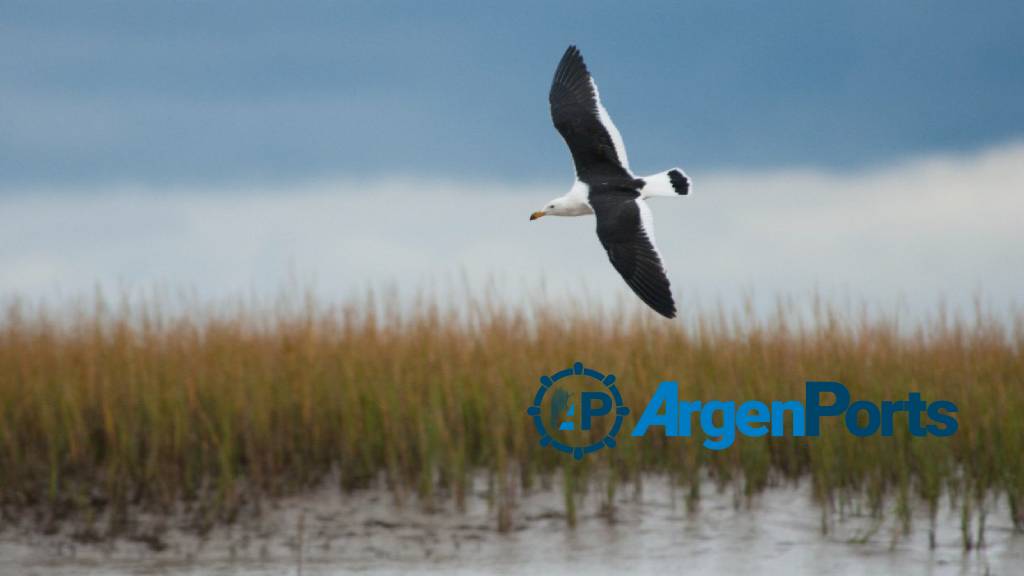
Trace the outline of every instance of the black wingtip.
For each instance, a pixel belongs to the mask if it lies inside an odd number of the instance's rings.
[[[662,316],[670,319],[675,318],[677,311],[674,299],[671,294],[670,288],[667,283],[662,287],[655,287],[646,282],[643,282],[638,279],[634,279],[627,282],[634,292],[650,309]]]
[[[674,302],[669,301],[667,305],[662,304],[658,306],[648,303],[655,312],[666,318],[671,319],[676,318],[677,311],[675,307]]]
[[[679,195],[688,195],[690,188],[690,180],[685,174],[678,170],[674,169],[667,172],[674,191]]]
[[[589,72],[584,61],[581,53],[575,45],[570,45],[566,50],[561,59],[555,73],[555,83],[562,82],[569,86],[573,86],[578,80],[589,78]]]

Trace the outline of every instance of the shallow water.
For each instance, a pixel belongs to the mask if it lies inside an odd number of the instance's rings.
[[[398,507],[390,493],[373,490],[345,496],[328,487],[312,495],[282,500],[257,520],[217,529],[204,539],[173,529],[165,536],[166,549],[155,553],[145,544],[122,541],[104,544],[78,544],[63,535],[41,537],[10,528],[0,534],[0,574],[120,575],[125,574],[188,574],[207,575],[334,574],[342,572],[441,574],[503,573],[512,574],[623,573],[741,574],[750,573],[831,574],[1024,574],[1024,535],[1013,531],[1006,508],[994,502],[986,523],[984,547],[964,552],[958,511],[946,507],[940,512],[933,549],[929,544],[929,526],[923,511],[916,512],[910,536],[904,535],[894,520],[878,523],[854,510],[824,520],[820,507],[812,504],[807,486],[776,487],[740,506],[732,491],[702,493],[698,510],[688,511],[681,492],[672,490],[666,481],[647,480],[640,495],[631,488],[618,496],[614,521],[598,513],[600,494],[591,494],[582,505],[577,528],[567,529],[561,497],[556,489],[519,497],[510,533],[499,533],[482,489],[468,499],[467,511],[427,513],[414,503]]]

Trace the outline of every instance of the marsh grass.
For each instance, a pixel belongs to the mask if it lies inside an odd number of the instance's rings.
[[[471,300],[456,308],[425,298],[409,312],[371,295],[356,303],[328,307],[309,298],[273,305],[193,306],[170,313],[153,301],[109,305],[101,298],[70,313],[19,301],[9,304],[0,323],[0,500],[7,523],[28,514],[53,530],[66,518],[103,519],[103,534],[121,533],[137,511],[167,515],[184,504],[199,531],[232,519],[241,509],[336,478],[344,491],[384,482],[399,502],[412,501],[429,508],[442,500],[463,504],[474,477],[487,476],[499,529],[512,525],[517,494],[549,486],[564,490],[567,523],[575,523],[577,496],[597,481],[606,492],[605,512],[613,516],[616,490],[641,489],[644,472],[672,476],[693,508],[710,480],[750,497],[775,484],[809,477],[824,517],[856,505],[879,517],[895,513],[910,530],[910,509],[923,502],[934,516],[944,498],[963,509],[964,546],[978,544],[987,501],[1005,497],[1017,528],[1024,519],[1024,322],[1019,314],[1007,321],[978,312],[967,322],[940,312],[912,326],[879,315],[843,314],[820,302],[810,305],[810,322],[786,305],[767,319],[715,311],[672,323],[636,310],[506,306]],[[677,379],[687,399],[802,400],[805,380],[838,380],[849,386],[855,399],[900,399],[917,390],[928,400],[949,399],[959,405],[959,431],[950,438],[912,438],[898,420],[895,437],[856,438],[829,419],[819,438],[738,438],[734,447],[717,453],[700,447],[701,438],[619,437],[619,447],[577,461],[540,446],[526,412],[540,376],[579,361],[614,372],[632,413],[625,422],[628,431],[659,381]]]

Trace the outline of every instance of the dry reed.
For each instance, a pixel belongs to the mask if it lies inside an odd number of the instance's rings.
[[[422,300],[410,313],[372,297],[335,308],[307,300],[297,305],[224,307],[197,312],[166,312],[157,303],[124,303],[112,309],[101,299],[71,315],[15,301],[0,319],[0,503],[8,521],[29,510],[50,527],[69,517],[109,517],[108,530],[116,534],[137,509],[166,514],[185,502],[201,527],[232,518],[241,507],[337,477],[345,490],[383,480],[398,497],[409,495],[428,506],[440,497],[462,502],[472,478],[487,475],[495,495],[499,527],[508,525],[515,494],[561,472],[570,523],[574,517],[574,495],[589,478],[604,478],[609,493],[649,471],[671,475],[697,500],[702,482],[731,483],[749,495],[785,480],[809,477],[824,508],[855,498],[879,514],[895,502],[895,512],[908,518],[911,501],[925,502],[934,514],[944,494],[961,501],[967,520],[993,495],[1006,498],[1016,525],[1024,519],[1024,322],[1019,314],[1007,321],[980,315],[968,322],[940,314],[909,327],[893,319],[841,314],[826,305],[814,305],[812,322],[799,322],[785,305],[770,319],[716,312],[673,323],[637,311],[565,310],[549,305],[521,308],[472,302],[457,309]],[[806,379],[841,380],[861,399],[904,399],[908,391],[921,391],[926,399],[949,399],[959,405],[960,430],[950,438],[913,438],[898,426],[895,437],[857,438],[828,424],[819,438],[738,438],[734,447],[717,453],[700,447],[700,438],[620,437],[619,446],[578,462],[540,447],[526,411],[540,375],[579,361],[614,373],[633,412],[627,419],[627,431],[660,380],[679,379],[688,399],[801,400]]]

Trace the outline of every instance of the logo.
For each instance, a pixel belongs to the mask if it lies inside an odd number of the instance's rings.
[[[540,383],[532,405],[527,409],[541,438],[539,445],[572,454],[575,459],[580,460],[587,454],[616,445],[615,437],[621,429],[623,417],[629,413],[629,408],[624,405],[613,374],[605,374],[576,362],[573,366],[550,375],[541,376]]]
[[[866,437],[878,434],[885,437],[894,436],[894,430],[905,422],[907,430],[914,437],[932,436],[949,437],[957,431],[958,423],[954,415],[959,410],[954,403],[946,400],[925,402],[919,392],[910,392],[906,400],[874,402],[863,400],[852,401],[849,389],[839,382],[823,381],[807,381],[805,387],[805,401],[765,402],[753,400],[738,404],[732,401],[689,401],[680,399],[678,382],[668,381],[661,383],[632,431],[632,436],[643,436],[651,427],[660,427],[666,437],[689,437],[695,420],[705,436],[704,447],[713,450],[722,450],[732,446],[737,436],[759,437],[768,435],[778,437],[787,435],[786,422],[790,421],[788,435],[796,437],[819,437],[822,419],[841,416],[848,432],[856,437]]]
[[[712,400],[706,401],[682,399],[678,382],[664,380],[650,398],[631,432],[631,436],[640,437],[655,429],[667,437],[690,437],[696,428],[700,430],[705,448],[721,450],[731,447],[738,436],[756,437],[771,436],[816,437],[820,435],[823,420],[831,418],[841,419],[849,434],[859,437],[879,436],[892,437],[896,428],[905,428],[912,437],[949,437],[958,430],[957,405],[947,400],[926,402],[918,392],[909,392],[905,400],[873,402],[868,400],[854,400],[849,389],[837,381],[806,381],[804,400],[775,401],[768,403],[756,400],[741,402]],[[576,362],[572,367],[540,378],[540,386],[528,411],[541,438],[540,444],[571,454],[579,461],[586,454],[617,445],[615,439],[629,410],[624,404],[613,374],[605,374]]]

